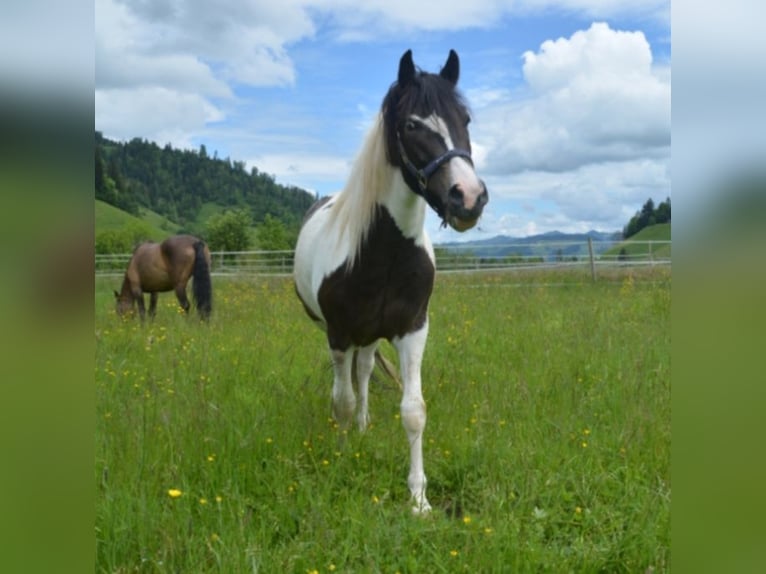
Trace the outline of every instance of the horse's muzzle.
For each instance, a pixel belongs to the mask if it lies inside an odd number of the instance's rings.
[[[465,231],[474,227],[482,213],[484,207],[488,202],[488,193],[485,184],[481,181],[481,189],[480,193],[472,198],[467,195],[460,186],[456,185],[452,186],[448,193],[448,198],[445,221],[454,229],[459,232]]]

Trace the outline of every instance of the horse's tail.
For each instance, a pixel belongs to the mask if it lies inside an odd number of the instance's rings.
[[[384,379],[389,379],[395,383],[401,391],[402,384],[397,373],[397,368],[381,353],[380,349],[376,349],[374,354],[376,370],[374,369],[371,378],[377,382],[386,385]],[[356,385],[358,382],[356,375],[357,352],[355,350],[353,357],[352,379]],[[378,375],[378,371],[382,372],[383,377]]]
[[[195,258],[193,270],[193,297],[199,314],[202,319],[208,319],[212,310],[212,285],[209,265],[205,255],[206,245],[204,241],[200,240],[194,244],[195,254]]]

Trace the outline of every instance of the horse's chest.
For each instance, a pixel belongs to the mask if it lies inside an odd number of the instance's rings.
[[[366,242],[354,267],[349,271],[342,265],[324,279],[318,293],[318,300],[327,325],[328,340],[332,348],[345,349],[351,346],[366,346],[381,338],[391,339],[405,335],[422,327],[426,320],[428,301],[432,292],[434,277],[434,266],[426,250],[401,234],[392,222],[385,219],[378,221],[375,229]]]

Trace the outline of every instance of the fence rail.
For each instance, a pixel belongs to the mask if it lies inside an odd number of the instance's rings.
[[[562,268],[569,267],[589,267],[595,279],[596,269],[603,266],[671,265],[671,241],[630,241],[630,252],[616,250],[617,242],[579,241],[562,241],[558,242],[520,243],[474,246],[435,246],[438,272],[463,272],[497,270]],[[219,276],[234,275],[287,275],[292,272],[293,250],[279,251],[212,252],[212,273]],[[132,254],[97,254],[95,264],[96,274],[102,276],[123,274]]]

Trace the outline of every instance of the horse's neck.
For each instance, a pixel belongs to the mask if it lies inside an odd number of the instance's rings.
[[[120,295],[122,297],[132,297],[132,291],[131,284],[127,271],[122,284]]]
[[[411,191],[398,170],[393,178],[391,188],[381,197],[381,203],[389,212],[400,230],[405,237],[418,241],[424,234],[424,225],[426,213],[426,204],[424,200]]]
[[[339,196],[335,206],[338,226],[350,241],[350,245],[356,245],[356,252],[352,249],[351,262],[355,259],[359,248],[374,221],[375,212],[378,205],[384,206],[389,212],[399,228],[406,237],[419,241],[423,233],[425,214],[425,202],[409,190],[399,170],[389,163],[386,156],[382,117],[379,115],[367,136],[361,151],[353,167],[347,184]]]

